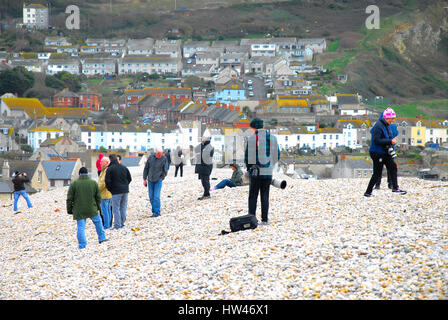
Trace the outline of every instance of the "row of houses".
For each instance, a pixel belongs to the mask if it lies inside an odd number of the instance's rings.
[[[270,67],[278,61],[282,61],[294,70],[303,69],[305,64],[311,61],[314,54],[326,51],[326,42],[324,38],[314,39],[280,38],[246,39],[239,41],[188,41],[182,44],[181,40],[156,40],[151,38],[139,39],[120,39],[116,40],[102,39],[86,39],[84,45],[74,45],[64,37],[46,37],[44,48],[46,52],[25,55],[14,52],[9,58],[8,62],[12,67],[23,66],[32,72],[44,72],[51,75],[61,71],[66,71],[73,74],[98,75],[118,75],[138,73],[195,75],[200,77],[213,78],[223,69],[229,66],[241,73],[269,73]]]

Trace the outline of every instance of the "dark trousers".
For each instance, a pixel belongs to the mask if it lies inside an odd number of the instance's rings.
[[[391,176],[389,170],[387,170],[387,179],[388,187],[391,188],[392,188],[392,184],[391,180],[392,182]],[[375,187],[378,187],[379,188],[381,184],[382,176],[383,175],[381,175],[375,185]],[[393,159],[392,161],[394,161]]]
[[[180,169],[180,175],[182,178],[183,174],[183,163],[180,164],[175,166],[175,177],[177,177],[178,170]]]
[[[202,185],[204,189],[204,193],[203,196],[210,196],[210,175],[202,175],[202,174],[198,176],[201,180]]]
[[[383,166],[385,165],[390,175],[391,182],[392,186],[392,189],[398,189],[397,174],[397,166],[393,159],[389,155],[383,154],[373,153],[369,153],[373,161],[373,174],[371,178],[367,188],[366,193],[370,194],[373,190],[373,188],[378,181],[382,175]]]
[[[262,217],[262,221],[266,222],[268,221],[269,201],[269,193],[271,181],[271,178],[266,179],[250,177],[249,195],[248,202],[249,210],[249,214],[256,215],[256,211],[258,196],[260,193],[261,207]]]

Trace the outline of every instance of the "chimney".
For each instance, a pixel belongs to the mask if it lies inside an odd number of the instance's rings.
[[[1,171],[2,169],[2,176],[4,180],[9,178],[10,174],[10,169],[9,164],[7,160],[4,160],[3,165]]]

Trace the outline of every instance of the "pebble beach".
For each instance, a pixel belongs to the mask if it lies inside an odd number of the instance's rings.
[[[193,167],[184,167],[184,176],[175,178],[173,166],[163,184],[161,197],[162,217],[152,218],[147,191],[142,182],[142,168],[130,168],[132,176],[125,227],[118,230],[106,230],[107,242],[99,244],[93,223],[88,220],[86,226],[87,248],[80,250],[77,245],[76,222],[66,212],[65,202],[68,186],[30,196],[34,207],[28,210],[23,197],[19,201],[20,213],[14,214],[11,200],[0,203],[0,300],[102,300],[185,299],[206,300],[236,299],[252,300],[263,299],[274,300],[293,299],[360,300],[385,299],[416,300],[425,299],[448,300],[448,182],[428,181],[415,178],[399,178],[399,186],[408,192],[407,196],[392,194],[384,177],[381,190],[374,190],[374,198],[363,197],[369,179],[298,180],[281,175],[276,176],[288,182],[285,190],[270,187],[269,225],[261,225],[256,229],[221,235],[221,230],[230,230],[229,219],[247,213],[248,186],[211,191],[211,199],[197,201],[203,190]],[[216,185],[221,179],[230,177],[232,172],[229,168],[215,169],[212,174],[211,186]],[[259,202],[256,217],[262,219]]]

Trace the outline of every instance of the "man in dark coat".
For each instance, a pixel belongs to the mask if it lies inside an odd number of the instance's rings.
[[[17,172],[15,172],[15,176],[12,180],[14,188],[14,210],[17,215],[18,211],[18,200],[21,195],[25,200],[26,200],[28,208],[32,208],[33,207],[29,197],[25,189],[25,183],[29,183],[30,181],[28,177],[26,172],[21,173]]]
[[[210,177],[213,167],[213,161],[214,149],[210,143],[210,137],[203,137],[200,145],[196,146],[195,151],[196,151],[195,172],[198,176],[201,181],[204,191],[203,195],[197,199],[202,200],[210,198]]]
[[[129,185],[132,180],[131,175],[127,167],[124,166],[119,163],[116,155],[113,154],[109,156],[110,162],[108,169],[106,173],[105,180],[106,187],[112,194],[112,204],[114,225],[113,229],[118,229],[124,227],[124,223],[126,219],[127,201],[128,201]]]
[[[276,137],[271,135],[267,130],[263,129],[264,124],[260,118],[255,118],[250,122],[250,126],[254,132],[248,139],[245,151],[245,164],[250,176],[248,207],[249,214],[256,215],[256,211],[258,194],[260,194],[262,217],[261,224],[268,224],[269,196],[270,185],[272,180],[273,168],[280,158],[280,151]]]

